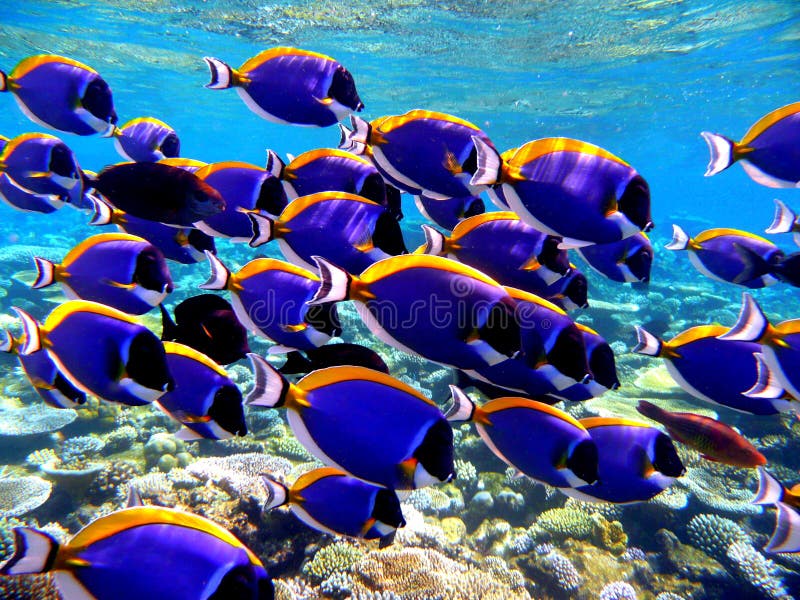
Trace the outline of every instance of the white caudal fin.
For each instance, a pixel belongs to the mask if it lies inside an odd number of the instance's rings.
[[[444,253],[445,237],[442,233],[430,226],[423,224],[422,226],[425,238],[425,244],[422,248],[422,253],[431,255],[440,256]]]
[[[109,204],[94,194],[86,194],[86,198],[90,201],[92,208],[92,217],[88,224],[92,226],[97,226],[111,224],[113,220],[113,209]]]
[[[778,199],[774,199],[775,205],[775,211],[772,224],[764,231],[769,234],[788,233],[793,229],[797,222],[797,215],[784,203]]]
[[[265,475],[261,475],[261,479],[267,495],[267,498],[264,506],[264,510],[269,510],[287,504],[289,500],[289,492],[287,487],[279,482]]]
[[[464,421],[470,421],[474,415],[475,409],[475,405],[472,400],[468,397],[466,393],[456,386],[450,384],[449,388],[452,396],[452,403],[445,413],[445,418],[449,421],[453,422]]]
[[[262,357],[254,353],[247,353],[254,375],[254,386],[245,399],[245,403],[250,406],[261,406],[271,408],[282,406],[289,387],[288,381]]]
[[[764,549],[766,552],[781,553],[795,553],[800,551],[800,514],[792,507],[782,502],[777,502],[776,526],[773,534]]]
[[[55,264],[45,259],[38,257],[33,257],[37,272],[37,276],[31,286],[33,289],[37,289],[47,287],[55,283]]]
[[[228,283],[230,276],[230,272],[216,256],[207,249],[205,253],[208,260],[211,271],[209,279],[198,287],[201,289],[208,290],[223,290],[227,288]]]
[[[14,554],[0,566],[0,575],[13,575],[43,573],[51,569],[57,554],[59,545],[56,539],[44,532],[28,527],[18,527],[13,529],[15,539]]]
[[[774,373],[769,367],[762,354],[759,352],[753,354],[757,368],[757,379],[755,384],[749,389],[742,394],[751,398],[774,399],[781,398],[785,395],[785,390]]]
[[[756,301],[749,293],[744,293],[742,306],[737,321],[730,330],[718,337],[718,339],[741,341],[757,341],[761,339],[769,326],[769,321]]]
[[[323,258],[319,256],[313,256],[312,258],[315,262],[319,271],[321,281],[318,289],[314,296],[307,303],[311,305],[347,300],[349,296],[350,284],[352,280],[352,276],[344,270]]]
[[[234,86],[234,72],[229,65],[218,59],[211,57],[203,57],[208,66],[210,71],[210,82],[204,86],[210,89],[226,89]]]
[[[640,326],[635,326],[638,343],[632,350],[635,353],[651,356],[659,356],[662,350],[663,344],[662,340],[650,333]]]
[[[471,136],[477,155],[477,167],[470,181],[470,185],[474,186],[487,185],[493,185],[499,182],[502,164],[502,158],[496,149],[477,136]]]
[[[137,488],[133,485],[128,484],[128,491],[126,501],[126,508],[136,507],[145,505],[140,494]]]
[[[19,354],[24,355],[28,355],[41,350],[42,346],[41,336],[38,323],[32,316],[25,311],[17,307],[12,307],[19,317],[21,319],[24,333],[24,342],[19,350]]]
[[[671,242],[664,246],[669,250],[685,250],[688,246],[690,238],[680,226],[673,224],[673,236]]]
[[[13,351],[14,345],[14,339],[10,331],[6,329],[4,330],[4,334],[0,340],[0,351],[8,353]]]
[[[706,142],[708,146],[710,154],[710,159],[704,176],[708,177],[712,176],[728,168],[733,162],[733,152],[734,142],[725,136],[705,131],[700,134]]]
[[[249,242],[250,247],[258,247],[274,239],[274,220],[264,215],[254,212],[247,212],[253,228],[253,234]]]
[[[3,71],[0,70],[0,92],[4,92],[8,91],[8,78],[7,74]]]
[[[269,148],[267,151],[267,158],[265,170],[273,175],[274,177],[281,178],[285,168],[285,164],[278,154]]]
[[[760,505],[772,505],[778,503],[783,498],[784,490],[783,486],[777,479],[767,472],[765,468],[758,467],[759,482],[755,497],[750,503]]]

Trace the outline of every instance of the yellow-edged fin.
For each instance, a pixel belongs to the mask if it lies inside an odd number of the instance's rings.
[[[4,159],[9,156],[22,144],[33,139],[59,139],[54,136],[47,134],[35,132],[22,134],[13,138],[9,141],[7,143],[0,154],[0,162],[4,162]]]
[[[70,250],[64,258],[62,265],[65,268],[69,266],[87,250],[94,247],[99,244],[104,243],[118,241],[123,241],[143,243],[149,245],[149,242],[143,238],[125,233],[112,232],[108,233],[98,234],[84,240]]]
[[[301,493],[302,491],[323,478],[334,476],[347,476],[347,473],[335,467],[321,467],[305,473],[298,477],[294,484],[292,486],[292,490]]]
[[[458,162],[457,158],[450,150],[446,150],[443,165],[450,173],[454,175],[460,175],[463,171],[461,164]]]
[[[264,51],[250,58],[237,70],[244,74],[254,70],[269,60],[284,56],[301,56],[317,58],[329,61],[335,62],[335,60],[329,56],[311,51],[304,50],[292,47],[275,47]]]
[[[336,366],[317,370],[304,377],[297,383],[297,387],[306,392],[310,392],[316,389],[329,385],[354,380],[365,380],[396,389],[413,396],[432,406],[437,406],[434,402],[423,395],[419,391],[387,374],[364,367],[356,366]]]
[[[265,172],[263,168],[253,164],[240,161],[233,161],[231,160],[208,164],[202,167],[195,172],[195,176],[203,180],[204,180],[209,176],[217,172],[228,169],[237,168]]]
[[[386,134],[405,125],[410,122],[425,119],[443,121],[463,126],[476,131],[480,131],[478,127],[467,121],[449,114],[439,112],[420,109],[414,109],[402,115],[386,117],[382,118],[379,125],[374,120],[371,126],[381,134]]]
[[[283,324],[282,329],[287,332],[294,333],[301,332],[307,330],[310,326],[306,323],[301,323],[299,324]]]
[[[126,283],[120,282],[106,278],[101,281],[108,285],[119,289],[132,290],[136,288],[138,284],[134,283]],[[62,274],[62,277],[69,274],[64,273],[66,274]]]
[[[131,324],[140,325],[140,322],[132,316],[116,309],[99,303],[83,300],[71,300],[56,307],[48,316],[45,321],[44,328],[47,331],[51,331],[61,323],[65,319],[71,315],[78,312],[88,312],[122,321]]]
[[[159,160],[159,164],[164,164],[169,166],[197,168],[199,169],[208,165],[208,163],[194,159],[181,157],[175,157],[171,158],[166,158]]]
[[[11,74],[11,79],[20,79],[38,67],[45,64],[52,63],[59,63],[83,69],[91,73],[97,73],[95,70],[88,66],[75,60],[61,56],[52,54],[44,54],[42,55],[37,55],[25,58],[15,67]]]
[[[6,142],[10,141],[10,137],[9,139],[7,136],[0,134],[0,141]]]
[[[703,325],[690,328],[680,333],[664,344],[673,348],[677,348],[700,339],[709,338],[715,338],[729,330],[729,328],[721,325]]]
[[[167,124],[160,120],[153,117],[139,117],[131,120],[126,123],[119,128],[124,131],[126,129],[144,123],[157,125],[171,130],[172,128]]]
[[[489,222],[501,220],[508,220],[519,221],[519,217],[514,213],[510,211],[496,211],[473,216],[459,222],[452,231],[451,239],[457,240],[462,238],[475,229]]]
[[[582,332],[588,333],[592,335],[598,336],[600,335],[598,332],[591,328],[586,325],[579,322],[575,322],[575,326]]]
[[[372,162],[362,157],[340,149],[321,148],[305,152],[297,156],[287,165],[287,169],[294,170],[301,168],[313,162],[322,158],[341,158],[354,161],[368,166],[372,166]]]
[[[222,377],[228,377],[227,372],[218,364],[206,355],[188,346],[176,342],[168,341],[164,341],[163,345],[166,353],[173,354],[186,357],[204,365]]]
[[[325,191],[299,197],[288,204],[281,214],[279,222],[283,224],[288,224],[290,220],[312,205],[333,199],[347,200],[380,207],[377,203],[357,195],[345,192],[329,191]]]
[[[450,272],[475,279],[489,285],[500,286],[498,282],[478,270],[461,263],[443,257],[421,254],[407,254],[387,258],[370,265],[359,277],[359,281],[369,284],[398,272],[416,268],[427,268]]]
[[[738,236],[754,240],[768,244],[773,244],[769,240],[749,232],[730,228],[715,228],[713,229],[705,230],[692,239],[694,242],[700,243],[723,236]]]
[[[296,275],[312,281],[319,281],[319,277],[315,274],[302,267],[281,260],[269,258],[257,258],[247,263],[235,274],[235,278],[240,281],[267,271],[280,271]]]
[[[651,426],[645,423],[635,420],[617,417],[587,417],[579,421],[579,424],[583,426],[586,430],[597,427],[608,426],[621,426],[632,427],[651,428]]]
[[[245,550],[252,565],[262,565],[261,561],[243,544],[230,532],[213,522],[200,516],[170,508],[151,506],[140,506],[119,510],[97,520],[88,525],[78,532],[67,544],[67,548],[74,554],[80,549],[110,537],[116,534],[139,526],[165,524],[197,530],[212,536],[234,547]]]
[[[532,303],[563,316],[568,316],[566,312],[556,305],[532,293],[516,288],[504,286],[505,291],[515,300]]]
[[[800,112],[800,102],[796,102],[777,109],[764,116],[753,125],[749,129],[741,140],[738,145],[747,145],[755,139],[759,135],[771,126],[785,118],[794,114]]]
[[[502,397],[489,401],[480,408],[484,411],[489,414],[513,408],[521,408],[533,410],[543,413],[562,420],[579,429],[584,430],[584,425],[567,413],[547,404],[533,400],[517,397]]]
[[[590,143],[570,138],[557,137],[555,138],[544,138],[532,141],[520,147],[514,155],[507,161],[512,170],[523,166],[534,160],[546,155],[558,152],[574,152],[603,158],[627,166],[631,165],[604,149]]]

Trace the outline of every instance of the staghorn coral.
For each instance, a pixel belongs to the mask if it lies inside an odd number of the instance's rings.
[[[349,572],[354,564],[365,556],[365,552],[359,547],[349,542],[337,541],[318,550],[312,559],[303,565],[302,571],[314,584],[319,584],[338,573],[344,574]]]
[[[617,581],[606,584],[602,589],[599,596],[599,600],[637,600],[637,595],[635,589],[629,583]]]
[[[750,537],[742,527],[732,520],[712,514],[699,514],[692,518],[686,527],[686,533],[692,545],[719,561],[724,563],[727,556],[728,547],[735,542],[750,543]]]
[[[412,547],[432,548],[443,550],[449,546],[448,538],[444,530],[434,522],[427,522],[423,514],[412,505],[404,502],[401,506],[406,523],[405,527],[398,529],[395,540],[402,545]]]
[[[761,597],[773,600],[788,600],[792,598],[787,591],[782,581],[777,575],[778,569],[774,562],[766,558],[747,541],[736,541],[727,548],[727,555],[731,569],[739,580],[749,585]]]
[[[295,577],[286,579],[276,579],[273,581],[275,590],[275,600],[321,600],[320,590],[302,578]]]
[[[133,477],[124,485],[118,490],[118,498],[123,501],[127,496],[129,488],[132,487],[136,489],[143,498],[154,498],[172,491],[173,485],[171,481],[167,479],[166,474],[159,472],[152,472],[144,475]]]
[[[52,492],[52,483],[36,476],[25,476],[23,477],[0,477],[0,518],[12,517],[23,515],[37,508],[46,502]]]
[[[320,590],[325,598],[331,598],[335,600],[340,600],[351,597],[352,593],[352,587],[353,583],[352,578],[348,573],[336,572],[326,579],[320,584]]]

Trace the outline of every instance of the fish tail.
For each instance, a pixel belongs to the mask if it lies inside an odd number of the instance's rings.
[[[795,553],[800,551],[800,514],[790,506],[782,502],[777,502],[776,526],[773,534],[766,546],[763,549],[768,552],[785,553]]]
[[[770,505],[775,504],[781,501],[784,495],[784,486],[764,468],[758,468],[759,480],[755,498],[750,503],[760,505]]]
[[[15,341],[11,333],[8,329],[4,329],[4,339],[0,343],[0,352],[11,353],[14,349],[15,345]]]
[[[247,212],[251,221],[253,229],[253,235],[249,243],[250,247],[255,248],[267,243],[275,238],[275,220],[256,212]]]
[[[37,276],[31,287],[34,289],[40,289],[54,284],[56,280],[56,272],[57,268],[54,263],[45,259],[38,257],[33,257],[37,272]]]
[[[239,74],[227,64],[223,61],[212,57],[203,57],[209,68],[211,80],[205,87],[209,89],[226,89],[234,86],[239,83]]]
[[[452,403],[449,408],[445,411],[445,417],[449,422],[471,421],[476,411],[476,407],[473,401],[458,387],[454,385],[449,386],[452,397]]]
[[[8,76],[4,71],[0,70],[0,92],[4,92],[9,91],[9,80]]]
[[[661,355],[663,348],[663,341],[656,336],[648,332],[643,328],[639,326],[636,326],[636,330],[638,342],[632,351],[635,353],[651,356],[657,356]]]
[[[14,575],[43,573],[52,569],[59,549],[59,544],[57,540],[43,531],[27,527],[18,527],[13,529],[15,541],[13,555],[0,566],[0,575]]]
[[[742,306],[736,323],[732,326],[730,330],[718,337],[718,339],[741,341],[756,341],[762,339],[770,326],[768,319],[754,298],[749,293],[744,293]]]
[[[493,185],[500,182],[502,170],[503,162],[501,157],[497,150],[478,136],[472,136],[472,140],[476,150],[476,155],[477,167],[470,181],[470,185],[474,186],[487,185]]]
[[[772,224],[764,231],[769,234],[787,233],[793,230],[798,221],[797,216],[787,205],[780,200],[774,198],[775,206],[775,211]]]
[[[366,121],[352,114],[350,118],[352,130],[340,124],[339,123],[340,135],[339,148],[357,155],[362,155],[366,153],[371,130],[370,124]]]
[[[207,281],[199,286],[200,289],[209,290],[222,290],[227,289],[231,276],[230,272],[220,260],[212,253],[207,249],[205,253],[211,269],[210,277]]]
[[[446,237],[442,233],[430,226],[423,224],[422,227],[425,238],[425,243],[421,250],[422,253],[431,255],[440,256],[445,252]]]
[[[742,394],[748,397],[753,398],[776,399],[783,398],[785,391],[772,370],[769,367],[764,358],[762,353],[758,352],[753,354],[756,361],[757,371],[757,379],[755,384],[749,389]]]
[[[335,302],[349,299],[353,277],[344,270],[323,258],[318,256],[312,256],[319,270],[321,282],[317,291],[308,304],[321,304],[327,302]]]
[[[254,373],[254,385],[244,402],[249,406],[259,406],[271,408],[282,406],[285,402],[287,394],[290,388],[290,384],[286,378],[269,364],[264,358],[254,353],[247,353]]]
[[[111,206],[107,202],[92,194],[86,194],[86,197],[92,205],[92,217],[88,225],[97,226],[111,224],[113,221],[113,216],[114,212]]]
[[[279,179],[283,178],[285,167],[286,166],[283,160],[279,157],[277,153],[270,149],[267,149],[267,158],[265,170],[270,173],[275,177]]]
[[[265,475],[261,475],[261,479],[267,495],[266,501],[264,505],[264,510],[269,510],[287,504],[289,501],[289,491],[287,487],[281,483]]]
[[[705,131],[700,134],[706,142],[708,146],[710,154],[710,160],[704,175],[708,177],[712,176],[728,168],[736,160],[734,153],[735,143],[730,139],[724,136]]]
[[[38,323],[29,313],[17,307],[12,307],[22,321],[24,336],[24,341],[18,353],[25,356],[41,350],[42,346],[41,331]]]
[[[679,225],[673,223],[673,234],[672,241],[665,246],[666,249],[671,250],[686,250],[689,246],[691,242],[691,239]]]

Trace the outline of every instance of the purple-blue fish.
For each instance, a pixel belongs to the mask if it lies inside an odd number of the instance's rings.
[[[180,156],[180,140],[175,130],[164,122],[152,117],[141,117],[129,121],[120,127],[115,127],[113,133],[115,146],[120,155],[127,160],[138,162],[153,162],[168,158],[174,158]]]

